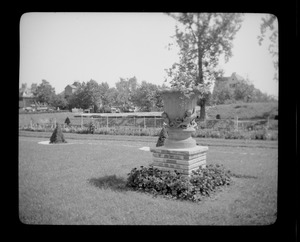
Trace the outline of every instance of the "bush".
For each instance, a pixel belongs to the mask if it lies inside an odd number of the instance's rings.
[[[187,200],[196,202],[202,200],[203,196],[208,196],[220,186],[231,184],[230,171],[225,170],[223,166],[218,164],[216,165],[209,165],[205,168],[200,168],[192,173],[190,177],[181,174],[176,171],[164,171],[151,167],[148,168],[141,166],[140,169],[134,168],[128,175],[126,186],[132,189],[153,194],[154,195],[162,195],[162,196],[174,199]]]
[[[71,122],[68,116],[65,120],[65,123],[68,125],[70,125]]]
[[[256,130],[251,133],[251,139],[264,140],[278,140],[278,132],[276,131],[269,131],[265,129],[261,130]]]
[[[247,136],[245,132],[236,130],[234,131],[225,131],[224,134],[224,138],[227,139],[246,139],[250,137],[248,136]]]
[[[91,121],[88,125],[88,133],[93,134],[95,133],[95,126],[94,122]]]
[[[50,143],[67,143],[65,139],[62,131],[61,126],[60,124],[57,124],[55,129],[52,134],[50,138]]]

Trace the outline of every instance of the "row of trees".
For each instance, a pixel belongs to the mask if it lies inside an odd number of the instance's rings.
[[[108,83],[106,82],[99,83],[92,79],[87,82],[74,82],[73,85],[77,86],[77,90],[71,95],[67,96],[63,93],[59,94],[55,94],[55,90],[48,81],[42,79],[42,83],[39,85],[34,84],[35,87],[33,92],[38,102],[47,104],[56,108],[63,109],[81,108],[85,109],[92,108],[94,112],[104,112],[112,107],[119,107],[123,112],[133,106],[138,107],[140,111],[158,111],[162,110],[163,104],[162,99],[158,91],[165,86],[161,86],[143,81],[140,84],[135,76],[131,78],[121,78],[115,85],[115,87],[109,87]],[[206,97],[206,104],[209,105],[232,103],[237,101],[252,102],[264,102],[275,101],[275,99],[257,89],[248,81],[240,81],[234,88],[230,87],[224,83],[218,83],[214,89],[213,93],[208,93]],[[198,104],[199,106],[201,103],[201,99]]]
[[[272,102],[277,100],[273,97],[267,94],[260,91],[259,89],[255,88],[253,84],[247,79],[245,81],[241,81],[235,84],[234,88],[230,87],[226,82],[221,82],[217,84],[216,85],[213,92],[208,100],[208,104],[215,104],[213,105],[226,104],[233,103],[238,101],[245,102]]]
[[[130,78],[121,78],[115,85],[115,87],[111,87],[105,82],[98,84],[95,80],[91,80],[86,83],[84,82],[79,84],[78,89],[70,97],[66,97],[66,101],[68,102],[68,109],[75,107],[87,108],[92,107],[94,112],[104,112],[108,108],[115,106],[115,107],[119,107],[122,111],[126,111],[133,106],[138,107],[142,111],[154,111],[162,109],[162,100],[158,92],[161,87],[157,85],[143,81],[139,84],[136,77]]]
[[[118,107],[124,112],[133,106],[137,107],[142,111],[157,111],[162,109],[163,105],[159,91],[163,86],[156,85],[145,81],[138,83],[136,76],[131,78],[121,78],[115,85],[115,87],[109,87],[108,83],[106,82],[99,83],[92,79],[87,82],[79,82],[77,81],[73,83],[77,88],[73,95],[67,96],[63,93],[59,94],[55,94],[55,90],[48,81],[42,80],[41,84],[37,86],[33,92],[38,102],[47,104],[56,108],[64,109],[81,108],[85,109],[92,108],[94,112],[103,112],[113,106]]]

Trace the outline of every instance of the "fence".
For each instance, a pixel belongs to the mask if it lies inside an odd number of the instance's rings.
[[[59,122],[65,127],[70,126],[68,127],[82,128],[80,129],[88,128],[92,124],[96,130],[98,129],[121,128],[134,128],[145,129],[149,128],[160,129],[163,127],[163,118],[155,116],[149,117],[139,117],[135,116],[131,117],[106,116],[94,118],[92,117],[84,117],[82,116],[77,118],[70,118],[71,123],[68,125],[63,122]],[[237,116],[235,119],[208,119],[201,122],[197,120],[199,130],[200,129],[223,130],[232,130],[247,131],[263,129],[272,130],[278,130],[278,120],[263,119],[261,120],[239,120]],[[31,119],[30,123],[24,127],[19,127],[20,129],[25,128],[51,129],[55,129],[56,119],[57,118],[43,119],[35,120]]]
[[[278,120],[271,119],[249,120],[241,120],[237,117],[234,119],[208,119],[204,121],[200,122],[198,122],[198,127],[201,129],[207,129],[220,130],[224,129],[229,130],[244,131],[248,131],[264,129],[269,130],[278,130]]]
[[[88,123],[93,122],[96,127],[118,127],[123,126],[128,127],[128,126],[132,127],[151,128],[162,128],[163,124],[163,118],[153,117],[110,117],[105,117],[95,118],[91,118],[87,121],[90,122]],[[84,118],[81,118],[81,125],[85,126],[84,122]]]

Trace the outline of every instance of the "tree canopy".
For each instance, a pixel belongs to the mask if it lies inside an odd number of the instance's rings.
[[[272,56],[273,60],[273,64],[276,71],[276,72],[273,79],[278,80],[278,72],[277,74],[278,68],[278,63],[279,65],[278,58],[278,21],[276,16],[271,14],[269,14],[264,17],[262,17],[261,22],[260,31],[261,35],[257,36],[259,45],[262,45],[262,43],[266,38],[267,32],[269,32],[268,36],[270,41],[270,44],[268,48],[269,52]]]
[[[130,107],[132,102],[131,98],[133,94],[136,90],[137,86],[137,78],[135,77],[131,77],[133,78],[126,78],[128,79],[120,78],[120,81],[115,84],[116,86],[117,93],[116,102],[119,106],[126,108]]]
[[[234,103],[238,101],[245,102],[263,102],[276,101],[273,97],[261,92],[260,90],[254,87],[254,86],[249,79],[248,79],[237,82],[234,86],[235,87],[231,87],[225,82],[217,82],[215,85],[210,101],[210,103],[215,104],[217,105],[222,104]]]
[[[138,107],[142,111],[152,111],[161,109],[163,105],[162,104],[162,100],[159,93],[159,88],[157,85],[150,83],[145,82],[147,81],[142,81],[141,85],[138,85],[138,86],[133,94],[132,99],[133,104]]]
[[[216,68],[219,62],[219,58],[223,54],[227,62],[232,55],[232,42],[238,30],[240,29],[242,20],[242,14],[230,13],[169,13],[167,14],[174,18],[179,22],[176,26],[174,37],[179,48],[179,63],[175,63],[167,71],[168,75],[171,79],[171,86],[183,86],[187,87],[194,86],[199,86],[207,92],[207,85],[209,85],[218,77],[222,75],[222,70],[217,70]],[[200,107],[201,105],[200,119],[205,119],[205,95],[201,98]]]
[[[55,88],[52,87],[48,81],[43,79],[41,84],[37,86],[33,93],[36,97],[38,102],[44,103],[51,104],[53,99],[55,95]]]

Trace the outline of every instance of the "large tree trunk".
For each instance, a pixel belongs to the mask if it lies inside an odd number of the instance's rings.
[[[199,74],[198,72],[199,78],[199,83],[202,84],[204,83],[203,76],[202,60],[203,56],[202,51],[200,47],[200,43],[198,43],[198,66]],[[206,101],[205,99],[201,99],[199,102],[200,106],[200,121],[204,121],[206,117],[205,106]]]
[[[205,99],[201,99],[199,105],[200,103],[200,121],[204,121],[206,117],[206,113],[205,106],[206,101]]]

